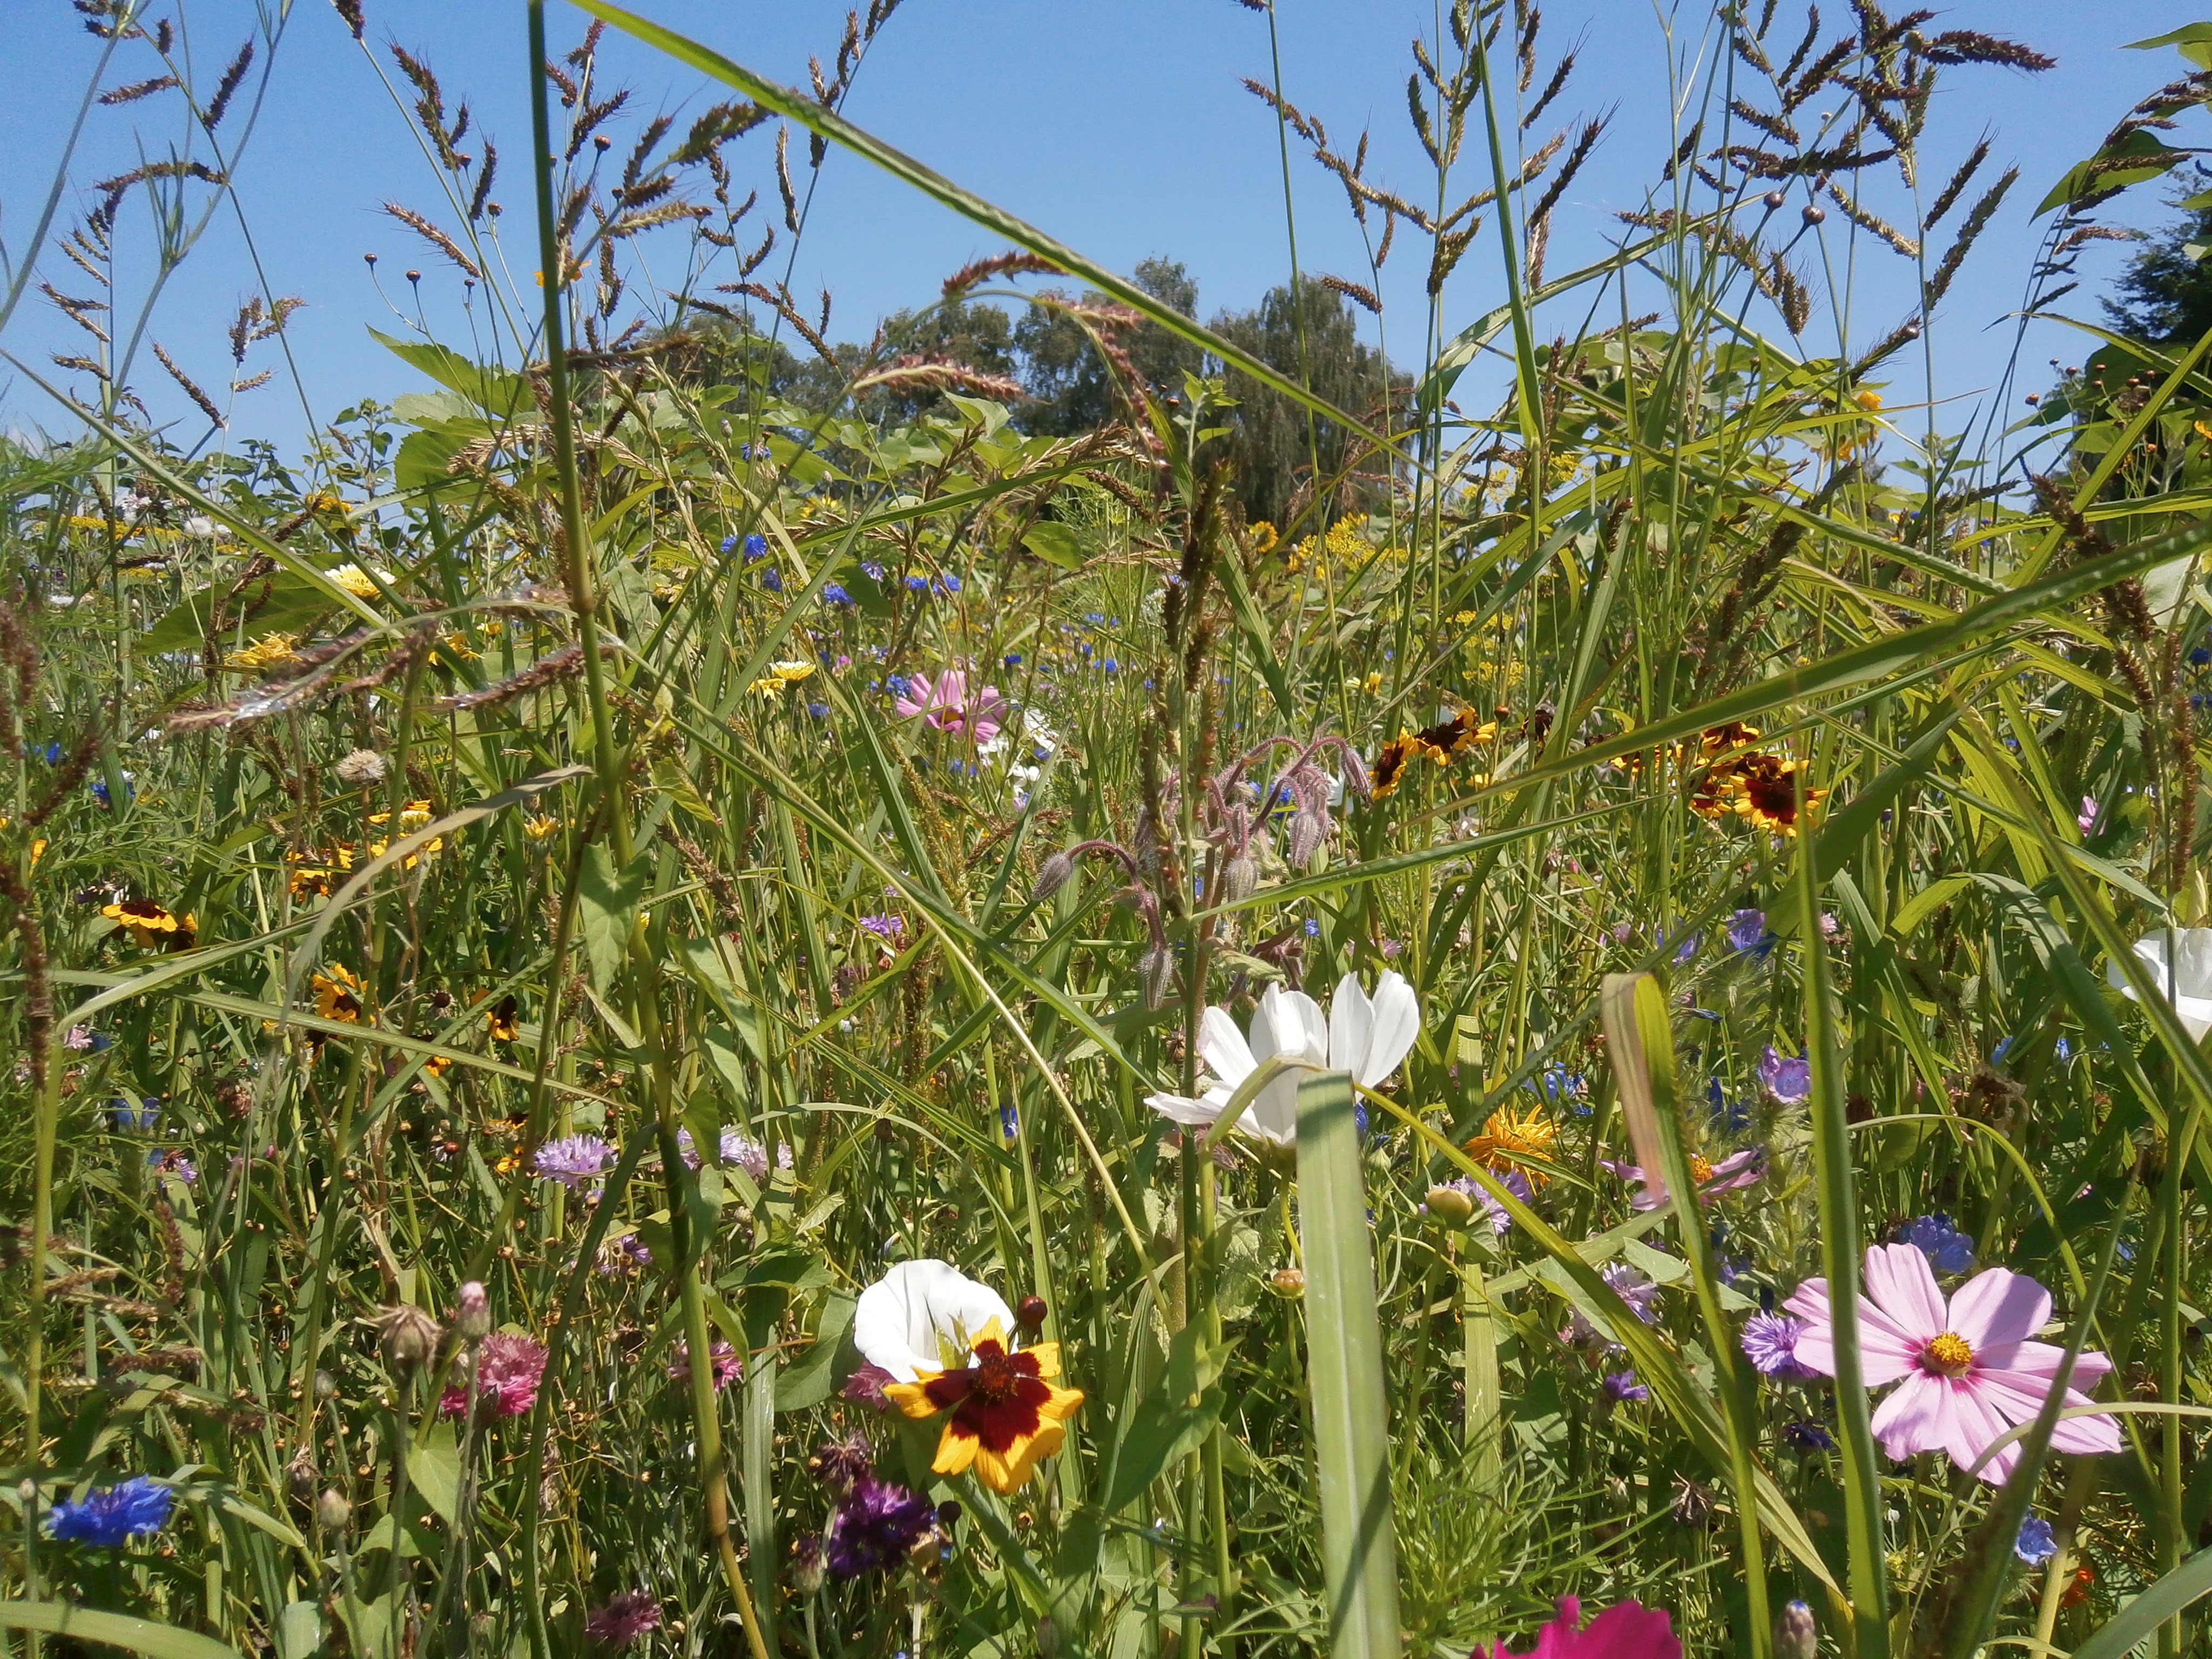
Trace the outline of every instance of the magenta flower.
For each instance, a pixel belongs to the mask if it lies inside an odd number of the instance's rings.
[[[1597,1615],[1586,1628],[1578,1628],[1579,1599],[1569,1596],[1559,1598],[1558,1619],[1538,1630],[1535,1645],[1525,1656],[1511,1654],[1502,1641],[1492,1643],[1486,1655],[1478,1647],[1473,1659],[1681,1659],[1681,1644],[1672,1632],[1669,1614],[1662,1610],[1644,1608],[1636,1600],[1621,1602]]]
[[[984,685],[971,695],[964,671],[948,667],[933,680],[927,674],[908,677],[904,690],[894,701],[895,712],[902,718],[925,717],[927,724],[939,730],[971,737],[980,744],[995,738],[1004,721],[1008,706],[995,687]]]
[[[1999,1267],[1976,1274],[1946,1304],[1925,1254],[1911,1243],[1873,1246],[1867,1251],[1859,1316],[1863,1372],[1868,1388],[1901,1384],[1875,1412],[1871,1427],[1890,1458],[1902,1460],[1923,1451],[1942,1449],[1960,1468],[1971,1468],[2010,1426],[2032,1422],[2045,1404],[2063,1352],[2058,1346],[2030,1340],[2051,1318],[2051,1298],[2035,1280]],[[1796,1361],[1820,1374],[1835,1376],[1832,1312],[1826,1279],[1808,1279],[1784,1306],[1808,1323],[1794,1346]],[[2052,1433],[2053,1449],[2080,1455],[2115,1452],[2121,1447],[2117,1424],[2109,1415],[2061,1419]],[[2077,1357],[2071,1381],[2091,1389],[2112,1369],[2103,1352],[2084,1352]],[[2001,1484],[2020,1460],[2016,1442],[1993,1455],[1977,1472],[1984,1481]],[[2079,1389],[2069,1387],[2064,1402],[2071,1407],[2091,1403]]]
[[[1748,1187],[1761,1179],[1765,1171],[1766,1152],[1763,1146],[1753,1146],[1713,1164],[1693,1153],[1689,1161],[1701,1201],[1709,1202],[1719,1195]],[[1608,1159],[1600,1159],[1601,1165],[1617,1176],[1638,1187],[1632,1200],[1632,1210],[1641,1212],[1655,1210],[1668,1201],[1664,1181],[1648,1176],[1640,1166]]]
[[[714,1389],[719,1391],[743,1375],[743,1358],[728,1341],[716,1340],[710,1342],[709,1352]],[[665,1369],[668,1377],[689,1383],[690,1374],[688,1344],[679,1341],[674,1346],[672,1359]]]
[[[498,1331],[487,1337],[477,1353],[478,1405],[480,1411],[495,1417],[515,1417],[531,1411],[548,1360],[548,1349],[531,1337]],[[459,1415],[467,1410],[468,1393],[465,1380],[447,1386],[439,1403],[444,1415]]]

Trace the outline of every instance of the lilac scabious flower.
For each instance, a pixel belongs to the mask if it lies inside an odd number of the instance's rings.
[[[2020,1560],[2030,1566],[2040,1565],[2052,1558],[2057,1548],[2054,1530],[2051,1523],[2041,1517],[2029,1516],[2021,1522],[2014,1547],[2014,1553]]]
[[[532,1338],[511,1333],[495,1332],[486,1338],[476,1353],[477,1409],[487,1415],[500,1418],[520,1416],[532,1409],[548,1359],[548,1350]],[[456,1416],[468,1409],[468,1390],[465,1381],[449,1383],[441,1397],[440,1408],[443,1415]]]
[[[1772,1379],[1794,1380],[1815,1375],[1796,1360],[1795,1343],[1807,1328],[1805,1322],[1791,1315],[1759,1312],[1747,1319],[1741,1338],[1741,1348],[1759,1372]]]
[[[1478,1200],[1494,1236],[1502,1236],[1510,1229],[1511,1221],[1509,1212],[1486,1189],[1475,1190],[1471,1177],[1462,1176],[1451,1184],[1456,1186],[1465,1182]],[[1507,1170],[1498,1177],[1499,1182],[1524,1204],[1534,1203],[1534,1189],[1526,1174],[1518,1169]]]
[[[1604,1376],[1601,1386],[1603,1396],[1609,1403],[1619,1404],[1622,1403],[1648,1401],[1651,1396],[1649,1388],[1638,1382],[1634,1370],[1630,1369],[1615,1373],[1608,1373]]]
[[[842,1397],[848,1401],[867,1405],[879,1413],[890,1410],[890,1403],[884,1391],[886,1386],[898,1380],[890,1370],[872,1364],[864,1364],[853,1371],[841,1389]]]
[[[538,1146],[532,1163],[540,1177],[556,1181],[571,1188],[579,1188],[599,1176],[615,1156],[614,1148],[599,1136],[579,1133],[547,1142]]]
[[[1660,1287],[1639,1271],[1625,1263],[1614,1262],[1603,1268],[1601,1275],[1607,1285],[1616,1292],[1640,1321],[1650,1325],[1658,1317],[1653,1304]],[[1571,1312],[1569,1322],[1560,1334],[1561,1340],[1572,1345],[1601,1345],[1609,1349],[1618,1346],[1577,1308]]]
[[[935,1508],[926,1496],[866,1474],[854,1481],[832,1513],[826,1556],[830,1573],[840,1579],[855,1579],[872,1572],[892,1571],[902,1565],[915,1546],[935,1526]]]
[[[1936,1271],[1947,1274],[1968,1273],[1975,1266],[1976,1254],[1972,1240],[1955,1228],[1948,1214],[1937,1213],[1921,1216],[1899,1228],[1896,1236],[1898,1242],[1911,1244],[1923,1251]]]
[[[1771,948],[1773,937],[1768,931],[1764,910],[1745,907],[1735,912],[1727,932],[1728,943],[1733,950],[1740,953],[1755,952],[1763,958]]]
[[[886,939],[895,939],[903,932],[905,925],[902,915],[886,914],[861,916],[858,925],[863,931]]]
[[[613,1648],[626,1648],[661,1626],[661,1611],[658,1599],[649,1591],[634,1590],[619,1593],[586,1618],[584,1632],[591,1641]]]
[[[55,1539],[108,1547],[122,1547],[133,1537],[159,1532],[169,1518],[175,1498],[172,1489],[140,1474],[113,1486],[95,1491],[79,1502],[58,1502],[52,1506],[48,1521],[49,1534]]]
[[[719,1391],[743,1376],[743,1358],[726,1340],[710,1341],[709,1352],[714,1389]],[[688,1382],[690,1377],[688,1344],[678,1341],[666,1370],[669,1378]]]
[[[1794,1057],[1785,1056],[1771,1045],[1767,1045],[1758,1063],[1757,1071],[1762,1084],[1777,1101],[1785,1105],[1803,1103],[1810,1095],[1809,1060],[1802,1052]]]

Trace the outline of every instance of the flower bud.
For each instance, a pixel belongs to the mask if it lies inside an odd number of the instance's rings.
[[[1048,1613],[1039,1618],[1036,1633],[1036,1644],[1040,1659],[1054,1659],[1061,1646],[1060,1634],[1055,1621]]]
[[[1066,884],[1074,873],[1075,861],[1070,854],[1063,850],[1051,855],[1042,866],[1032,890],[1032,902],[1041,902],[1048,898]]]
[[[1015,1310],[1016,1319],[1024,1334],[1032,1336],[1041,1329],[1048,1316],[1048,1306],[1042,1298],[1033,1294],[1023,1298]]]
[[[1778,210],[1786,204],[1786,195],[1779,190],[1768,192],[1762,198],[1763,204],[1771,211]]]
[[[326,1533],[341,1533],[349,1526],[352,1507],[344,1495],[334,1488],[325,1491],[317,1504],[316,1515],[319,1526]]]
[[[823,1547],[819,1537],[809,1534],[797,1540],[793,1546],[790,1579],[793,1590],[800,1596],[811,1596],[821,1589],[825,1580],[826,1566]]]
[[[1802,221],[1808,226],[1817,226],[1825,222],[1826,211],[1816,204],[1808,204],[1802,211]]]
[[[318,1401],[327,1401],[336,1397],[339,1390],[338,1382],[333,1373],[324,1368],[318,1368],[313,1376],[313,1387],[314,1396]]]
[[[472,1344],[482,1341],[491,1331],[491,1318],[486,1290],[481,1282],[471,1280],[464,1284],[458,1293],[454,1321],[455,1328],[463,1340]]]
[[[410,1374],[428,1364],[436,1353],[441,1333],[437,1322],[420,1309],[404,1303],[386,1308],[371,1320],[379,1333],[380,1350],[387,1364],[401,1374]]]
[[[1305,1284],[1305,1275],[1301,1268],[1280,1268],[1269,1275],[1269,1285],[1275,1294],[1286,1300],[1296,1300],[1303,1297]]]
[[[1777,1617],[1773,1643],[1775,1659],[1814,1659],[1818,1648],[1818,1624],[1811,1607],[1802,1600],[1794,1600],[1786,1604]]]
[[[1425,1200],[1428,1212],[1449,1227],[1464,1226],[1473,1216],[1475,1203],[1469,1194],[1458,1188],[1447,1184],[1439,1184],[1428,1188]]]
[[[1140,959],[1139,968],[1145,1005],[1149,1010],[1164,1006],[1171,996],[1176,974],[1175,958],[1172,951],[1164,944],[1146,951]]]
[[[1248,853],[1243,853],[1230,860],[1224,868],[1223,878],[1223,896],[1227,902],[1237,903],[1249,898],[1257,887],[1257,866]]]
[[[1326,818],[1310,811],[1302,810],[1293,815],[1289,828],[1288,861],[1294,869],[1304,870],[1326,840],[1328,827]]]

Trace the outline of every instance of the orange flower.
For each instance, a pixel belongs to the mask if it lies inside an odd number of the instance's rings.
[[[1517,1115],[1509,1107],[1500,1107],[1485,1122],[1483,1133],[1467,1144],[1470,1155],[1492,1170],[1519,1170],[1527,1176],[1533,1186],[1540,1187],[1549,1178],[1540,1164],[1526,1163],[1524,1159],[1548,1160],[1559,1133],[1558,1125],[1533,1107],[1524,1115]]]
[[[1065,1422],[1084,1402],[1083,1392],[1054,1386],[1060,1371],[1058,1343],[1043,1343],[1019,1351],[1007,1349],[1000,1321],[994,1316],[973,1342],[971,1364],[948,1370],[917,1370],[918,1382],[887,1383],[883,1391],[909,1419],[922,1419],[948,1412],[932,1472],[950,1477],[973,1469],[984,1484],[1001,1493],[1012,1493],[1025,1485],[1040,1459],[1058,1450],[1065,1439]]]

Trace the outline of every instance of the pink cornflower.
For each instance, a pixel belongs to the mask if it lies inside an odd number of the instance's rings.
[[[988,743],[999,734],[1008,705],[994,686],[983,685],[971,696],[965,672],[949,667],[934,678],[919,674],[908,677],[904,691],[895,699],[894,710],[902,719],[924,715],[927,724],[939,730],[972,737],[977,743]]]
[[[728,1341],[717,1340],[710,1342],[709,1351],[714,1389],[718,1391],[743,1375],[743,1360]],[[666,1369],[668,1377],[689,1382],[690,1373],[687,1343],[678,1341],[672,1350],[673,1356]]]
[[[1764,1146],[1753,1146],[1713,1164],[1693,1153],[1689,1159],[1700,1200],[1707,1202],[1722,1194],[1753,1185],[1765,1172],[1766,1152]],[[1600,1159],[1601,1165],[1620,1178],[1638,1187],[1631,1201],[1633,1212],[1643,1212],[1656,1209],[1668,1201],[1664,1181],[1648,1176],[1641,1167],[1611,1159]]]
[[[1943,1449],[1960,1468],[1971,1468],[2010,1426],[2033,1422],[2047,1398],[2063,1353],[2059,1346],[2030,1340],[2051,1316],[2051,1297],[2035,1280],[2002,1268],[1988,1268],[1966,1283],[1947,1305],[1925,1254],[1910,1243],[1873,1246],[1866,1254],[1859,1317],[1863,1374],[1868,1388],[1901,1383],[1875,1412],[1871,1428],[1891,1459],[1903,1460],[1922,1451]],[[1796,1360],[1812,1370],[1834,1376],[1833,1316],[1826,1279],[1808,1279],[1784,1306],[1808,1323],[1794,1346]],[[2072,1454],[2110,1453],[2121,1449],[2117,1424],[2109,1415],[2061,1419],[2052,1432],[2052,1449]],[[2103,1352],[2084,1351],[2075,1360],[2071,1382],[2093,1389],[2112,1367]],[[1985,1482],[2001,1484],[2020,1460],[2017,1441],[1990,1457],[1976,1471]],[[2091,1403],[2079,1389],[2069,1387],[2064,1404],[2077,1407]]]
[[[478,1407],[493,1417],[514,1417],[528,1413],[533,1406],[548,1358],[546,1347],[530,1337],[499,1331],[486,1337],[477,1354]],[[467,1410],[468,1395],[465,1379],[447,1387],[441,1399],[441,1411],[446,1415],[459,1415]]]
[[[1672,1632],[1670,1617],[1665,1611],[1645,1608],[1634,1600],[1620,1602],[1597,1615],[1586,1628],[1578,1628],[1580,1605],[1577,1597],[1560,1597],[1558,1619],[1538,1630],[1535,1645],[1526,1656],[1512,1655],[1501,1640],[1492,1644],[1486,1654],[1478,1646],[1472,1659],[1681,1659],[1681,1644]]]

